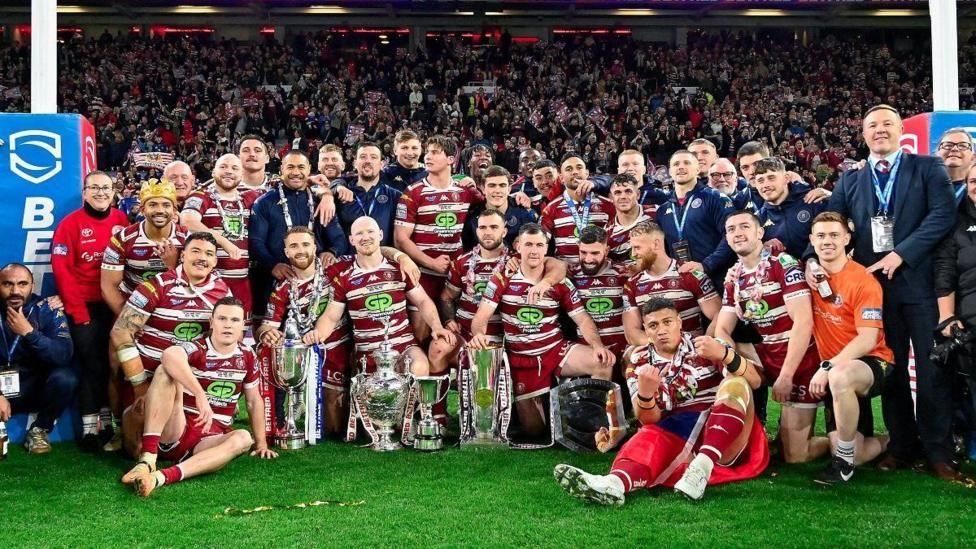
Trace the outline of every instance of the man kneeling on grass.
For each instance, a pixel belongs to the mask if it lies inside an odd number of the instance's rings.
[[[626,493],[659,485],[668,486],[694,500],[701,499],[707,485],[752,478],[762,473],[769,461],[768,445],[761,423],[755,420],[752,392],[762,381],[754,364],[709,336],[693,337],[681,330],[682,322],[675,304],[668,299],[652,298],[641,307],[643,325],[650,344],[638,347],[632,352],[627,377],[641,430],[622,447],[607,475],[593,475],[565,463],[555,466],[554,475],[561,487],[574,497],[606,505],[623,505]],[[598,447],[605,445],[610,433],[604,429],[596,435]]]
[[[258,389],[259,371],[253,350],[240,342],[246,325],[243,304],[232,296],[217,301],[212,314],[210,336],[166,349],[146,395],[144,432],[142,438],[142,454],[138,463],[122,477],[123,484],[131,484],[138,495],[145,497],[158,487],[217,470],[250,449],[256,442],[248,430],[231,428],[241,393],[245,396],[252,429],[257,442],[251,455],[267,459],[277,458],[277,453],[269,449],[266,442],[263,403]],[[157,457],[174,462],[173,466],[157,471]]]

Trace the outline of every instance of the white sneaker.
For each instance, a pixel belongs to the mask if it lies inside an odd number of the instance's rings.
[[[553,474],[560,486],[571,496],[603,505],[622,506],[625,499],[623,484],[620,479],[612,475],[596,475],[590,474],[576,467],[565,464],[560,464],[554,467]]]
[[[711,460],[702,454],[698,454],[689,464],[683,475],[675,485],[675,491],[679,492],[693,500],[700,500],[703,496],[714,465]]]

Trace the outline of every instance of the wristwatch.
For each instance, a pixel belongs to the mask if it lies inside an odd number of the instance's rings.
[[[826,372],[829,372],[833,367],[832,363],[829,361],[825,360],[820,363],[820,369]]]

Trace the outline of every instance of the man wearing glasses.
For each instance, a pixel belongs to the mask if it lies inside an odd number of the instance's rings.
[[[112,421],[108,397],[109,366],[106,358],[108,354],[108,335],[114,321],[114,315],[103,299],[100,287],[100,278],[102,257],[112,235],[129,223],[126,215],[112,206],[115,193],[112,178],[103,171],[93,171],[84,178],[82,207],[64,218],[55,230],[52,241],[52,268],[56,285],[68,317],[74,349],[74,355],[80,368],[78,401],[83,427],[82,447],[93,451],[112,438]]]
[[[973,139],[966,129],[959,127],[955,127],[944,132],[940,140],[935,154],[943,159],[953,185],[955,204],[959,205],[966,194],[966,180],[968,171],[974,160]]]

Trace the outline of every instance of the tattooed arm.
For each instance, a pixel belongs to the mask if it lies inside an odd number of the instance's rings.
[[[145,381],[144,370],[141,359],[135,346],[135,340],[138,333],[142,328],[150,316],[127,304],[123,308],[110,333],[110,339],[119,356],[124,376],[131,381],[133,385],[137,385]]]

